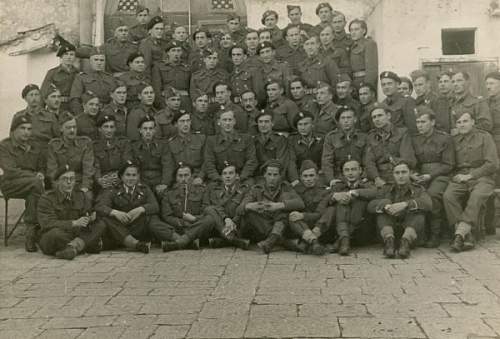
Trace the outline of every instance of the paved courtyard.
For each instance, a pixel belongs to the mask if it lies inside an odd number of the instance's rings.
[[[22,247],[22,228],[9,247],[0,246],[0,338],[7,338],[261,338],[500,338],[500,236],[490,238],[470,253],[451,254],[445,244],[438,250],[419,249],[407,260],[387,260],[382,258],[380,246],[357,249],[349,258],[331,254],[320,258],[280,251],[267,256],[255,250],[245,251],[229,249],[186,251],[165,254],[155,247],[149,255],[129,252],[108,252],[98,255],[84,255],[71,262],[48,258],[39,253],[27,254]]]

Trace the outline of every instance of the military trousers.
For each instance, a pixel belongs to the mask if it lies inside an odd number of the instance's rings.
[[[383,240],[389,237],[406,238],[411,244],[418,240],[422,241],[424,239],[423,235],[425,230],[425,212],[413,212],[409,211],[397,216],[393,216],[386,213],[377,215],[377,226]]]
[[[24,221],[28,224],[37,224],[37,207],[39,198],[44,191],[44,182],[32,174],[27,174],[29,175],[20,176],[13,178],[4,178],[0,183],[0,187],[5,197],[12,198],[25,199],[25,210]]]
[[[244,216],[244,219],[242,231],[242,236],[255,242],[261,241],[267,238],[271,233],[282,237],[288,224],[288,213],[279,213],[272,215],[259,213],[252,211],[247,211]]]
[[[126,237],[129,235],[140,241],[151,241],[150,224],[161,223],[159,217],[154,215],[150,216],[141,215],[140,217],[130,224],[124,224],[113,217],[106,216],[98,219],[98,223],[102,223],[105,227],[105,231],[103,236],[104,248],[109,249],[117,248],[122,246]]]
[[[444,212],[443,199],[443,195],[449,183],[449,178],[444,176],[438,176],[431,181],[427,187],[427,192],[431,198],[432,202],[432,209],[429,218],[430,234],[432,235],[439,236],[441,229],[441,223]]]
[[[209,237],[211,232],[214,228],[216,223],[214,218],[210,215],[205,214],[199,218],[199,219],[192,223],[182,220],[180,225],[173,226],[169,226],[179,234],[183,235],[187,235],[190,240],[201,239],[205,239]]]
[[[358,243],[363,244],[369,242],[374,229],[369,221],[369,217],[367,210],[368,201],[354,199],[348,204],[342,204],[338,203],[335,208],[335,214],[336,230],[338,238],[348,237]]]
[[[53,255],[57,252],[63,250],[70,242],[76,238],[82,239],[85,244],[85,247],[96,247],[104,232],[106,227],[103,223],[97,222],[91,224],[87,227],[78,229],[78,228],[69,229],[55,228],[50,229],[43,233],[39,242],[39,246],[43,253],[47,255]]]
[[[335,221],[335,207],[331,206],[331,207],[326,208],[319,218],[316,222],[306,222],[305,220],[293,221],[295,222],[290,221],[289,226],[292,236],[297,236],[302,237],[305,231],[315,229],[313,228],[318,227],[321,233],[320,238],[321,242],[333,242],[333,235],[330,231]]]

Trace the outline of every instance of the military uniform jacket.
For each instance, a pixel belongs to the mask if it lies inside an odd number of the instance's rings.
[[[350,51],[352,48],[354,42],[351,38],[350,34],[349,34],[344,31],[343,31],[339,33],[335,32],[333,34],[333,39],[332,44],[334,48],[341,48],[345,50],[348,55],[349,55]]]
[[[406,127],[411,134],[416,134],[417,132],[416,124],[415,107],[416,107],[414,99],[408,96],[404,96],[399,93],[396,93],[390,97],[384,99],[383,103],[387,105],[388,110],[391,114],[391,120],[394,125],[398,127]]]
[[[319,112],[319,106],[313,96],[309,94],[305,94],[302,98],[297,100],[293,100],[298,107],[300,112],[308,112],[314,115],[316,117]]]
[[[176,64],[166,61],[162,61],[155,64],[152,71],[152,84],[158,99],[162,98],[161,94],[164,89],[170,86],[179,91],[183,91],[183,95],[187,95],[190,87],[191,69],[187,64],[182,63]]]
[[[148,37],[141,41],[139,46],[139,50],[143,53],[146,66],[146,73],[152,74],[151,73],[152,68],[155,62],[160,62],[163,58],[163,54],[168,43],[166,40],[160,39],[153,39],[150,35]]]
[[[290,67],[293,74],[299,75],[298,64],[307,57],[305,52],[301,45],[299,45],[295,48],[286,43],[276,49],[276,59],[279,61],[283,62],[283,61],[287,62]]]
[[[45,173],[46,161],[38,147],[29,142],[27,146],[24,146],[18,143],[11,138],[6,138],[0,142],[0,166],[4,172],[2,179],[6,181],[28,176],[34,176],[37,172]]]
[[[339,73],[344,73],[350,75],[351,73],[351,69],[349,57],[349,52],[342,47],[335,47],[332,42],[332,45],[328,46],[321,46],[319,52],[320,56],[324,61],[328,59],[334,61],[337,67]]]
[[[118,105],[112,102],[107,105],[103,107],[103,108],[99,114],[97,120],[106,115],[115,117],[115,125],[116,129],[115,136],[121,136],[125,137],[126,135],[127,120],[128,110],[126,106],[122,106]]]
[[[57,189],[54,189],[43,194],[38,202],[37,211],[38,221],[44,233],[54,228],[65,230],[71,232],[75,231],[72,225],[72,221],[76,220],[83,216],[90,215],[92,208],[92,203],[83,192],[74,188],[69,197],[67,197]]]
[[[168,107],[161,110],[154,115],[154,118],[156,122],[156,130],[155,137],[162,139],[168,139],[172,137],[177,134],[177,128],[172,124],[172,120],[175,112]]]
[[[464,135],[460,134],[454,136],[453,139],[455,144],[456,160],[456,167],[457,173],[468,174],[472,175],[475,180],[483,177],[494,178],[499,168],[499,161],[495,144],[491,135],[487,132],[475,128],[469,133]]]
[[[336,104],[340,106],[347,106],[351,108],[354,112],[356,117],[360,117],[361,106],[360,102],[352,98],[352,96],[348,95],[347,97],[343,98],[337,98],[335,101]]]
[[[305,205],[303,214],[304,216],[303,220],[309,224],[313,224],[318,221],[328,205],[330,198],[330,190],[325,187],[321,187],[318,183],[312,187],[308,187],[304,186],[302,182],[301,182],[295,186],[294,189],[303,201]]]
[[[110,216],[112,210],[118,210],[126,213],[138,207],[143,207],[146,212],[142,214],[130,224],[126,226],[130,227],[138,225],[142,225],[146,226],[150,221],[152,216],[159,213],[159,206],[154,194],[150,188],[146,185],[139,182],[131,192],[128,192],[124,185],[120,185],[116,187],[105,189],[97,198],[95,209],[99,216]]]
[[[417,161],[418,174],[429,174],[433,178],[440,176],[448,176],[455,166],[455,153],[453,139],[449,134],[435,129],[430,136],[420,134],[411,137]]]
[[[205,171],[208,178],[213,181],[218,181],[220,177],[220,173],[224,167],[224,162],[229,161],[234,164],[242,182],[252,177],[258,165],[253,139],[250,135],[234,132],[226,137],[221,134],[207,137],[204,156],[205,164]]]
[[[405,185],[389,184],[385,185],[378,193],[376,198],[369,203],[367,208],[370,213],[375,213],[380,214],[385,213],[384,208],[387,204],[391,204],[401,202],[407,202],[408,206],[405,212],[417,213],[430,212],[432,208],[432,201],[424,187],[411,183]]]
[[[145,24],[137,24],[129,28],[129,38],[133,41],[138,43],[140,42],[148,36],[148,31],[146,26],[148,26]]]
[[[98,131],[96,123],[97,121],[97,116],[92,116],[84,112],[79,114],[76,118],[77,126],[77,132],[79,136],[84,136],[88,137],[93,140],[96,140],[98,136]]]
[[[247,61],[242,64],[234,67],[229,77],[229,81],[231,85],[232,91],[233,96],[238,98],[239,102],[241,94],[248,90],[251,90],[255,92],[257,96],[257,100],[260,102],[265,99],[264,80],[261,73],[258,68],[251,66]]]
[[[290,154],[289,179],[292,182],[299,179],[299,175],[298,170],[304,160],[312,160],[320,169],[324,141],[324,137],[314,133],[309,137],[305,137],[296,132],[292,134],[288,137],[288,146]]]
[[[173,187],[164,194],[161,200],[161,217],[163,221],[172,226],[177,228],[181,228],[187,225],[188,222],[182,219],[183,213],[189,213],[198,218],[202,216],[206,207],[208,206],[208,202],[206,193],[206,187],[203,185],[193,185],[192,183],[185,185],[176,183]]]
[[[270,61],[272,62],[266,63],[260,62],[260,69],[262,73],[262,77],[266,82],[270,79],[276,80],[280,81],[283,87],[287,92],[289,81],[292,79],[293,75],[292,71],[288,63],[284,62],[279,62],[275,60]]]
[[[195,90],[199,89],[204,93],[213,93],[213,85],[217,82],[221,81],[226,82],[228,81],[229,77],[228,73],[224,70],[219,68],[209,70],[205,68],[200,70],[193,73],[191,77],[190,84],[190,95],[193,96],[195,92]]]
[[[362,164],[363,159],[367,142],[367,135],[357,130],[355,130],[348,134],[340,129],[336,129],[325,136],[321,163],[322,170],[329,182],[333,179],[342,176],[342,165],[348,160],[357,160]]]
[[[229,48],[222,48],[222,47],[217,49],[218,57],[218,67],[224,70],[229,73],[231,73],[233,69],[233,66],[232,57],[229,53]]]
[[[188,65],[190,66],[192,74],[196,72],[205,68],[205,65],[203,59],[204,59],[203,55],[205,50],[209,47],[207,46],[206,48],[200,49],[196,47],[191,50],[188,55]]]
[[[207,202],[211,208],[207,208],[205,212],[215,218],[217,224],[224,225],[224,218],[231,218],[236,223],[238,223],[240,217],[237,213],[237,210],[249,189],[247,185],[238,182],[232,187],[226,187],[222,182],[206,190]]]
[[[43,98],[48,91],[50,85],[52,84],[56,86],[60,91],[63,98],[63,102],[68,101],[73,83],[76,76],[79,72],[76,67],[72,66],[66,67],[60,65],[49,70],[46,74],[41,86],[41,94]]]
[[[360,108],[360,112],[358,118],[358,122],[359,128],[362,132],[366,133],[370,131],[374,127],[373,122],[371,118],[370,112],[375,102],[372,102],[365,105],[361,104]]]
[[[271,30],[270,28],[271,34],[271,40],[275,47],[278,48],[287,42],[284,40],[283,32],[278,26],[274,26]]]
[[[172,159],[165,142],[158,140],[154,140],[148,143],[142,140],[133,141],[131,145],[133,158],[140,164],[141,179],[147,184],[152,187],[161,184],[167,185],[170,183],[171,179],[167,170],[168,166],[171,166]]]
[[[278,132],[291,132],[295,130],[293,121],[294,123],[295,116],[299,113],[299,109],[295,103],[291,100],[283,96],[277,100],[273,102],[268,103],[268,107],[273,110],[273,129]]]
[[[258,164],[259,164],[259,168],[267,161],[271,159],[275,159],[279,160],[284,169],[288,167],[289,159],[289,154],[287,141],[286,137],[272,131],[268,136],[265,137],[260,134],[254,135],[252,136],[254,140]]]
[[[367,147],[365,152],[364,163],[367,175],[371,181],[378,177],[382,177],[386,181],[392,177],[392,170],[394,163],[400,160],[405,160],[409,164],[411,168],[415,167],[416,163],[415,155],[411,140],[406,129],[392,125],[382,129],[372,129],[367,136]]]
[[[126,84],[127,90],[127,105],[130,109],[134,105],[139,103],[138,95],[140,94],[139,87],[140,89],[143,83],[151,83],[151,77],[148,72],[139,73],[134,71],[129,71],[121,74],[118,79]]]
[[[451,117],[452,129],[455,128],[455,124],[461,114],[466,112],[471,114],[475,121],[475,128],[482,129],[487,131],[491,131],[493,126],[491,115],[490,113],[487,99],[480,97],[476,97],[469,93],[465,93],[465,94],[458,98],[454,98],[451,103]]]
[[[415,101],[417,106],[426,106],[432,109],[435,114],[436,125],[435,126],[439,129],[448,133],[450,132],[450,126],[451,122],[450,119],[451,115],[450,100],[448,97],[440,97],[432,92],[430,92],[418,97],[417,97]]]
[[[194,132],[198,132],[202,134],[207,136],[216,135],[215,120],[213,116],[213,112],[208,111],[206,112],[199,112],[193,106],[193,112],[191,115],[191,130]]]
[[[43,149],[47,147],[47,143],[53,138],[60,136],[60,125],[57,118],[54,113],[44,109],[40,109],[34,110],[26,109],[15,113],[14,118],[22,115],[29,116],[32,121],[32,134],[31,138],[39,147]]]
[[[227,103],[222,105],[216,102],[209,106],[209,111],[212,111],[211,115],[215,121],[214,122],[218,120],[219,114],[223,111],[227,111],[231,110],[234,114],[236,122],[234,129],[241,133],[247,133],[248,129],[248,118],[247,114],[243,108],[239,105],[233,103],[230,101]]]
[[[141,137],[138,129],[138,125],[142,118],[148,115],[152,117],[156,115],[158,111],[152,106],[148,106],[141,103],[135,107],[131,110],[127,118],[126,131],[126,137],[132,141],[139,140]]]
[[[128,40],[124,42],[119,41],[113,37],[108,40],[103,46],[104,51],[106,58],[106,70],[111,73],[125,72],[129,70],[127,63],[127,59],[129,55],[137,51],[138,51],[138,42]]]
[[[124,165],[127,160],[133,160],[130,143],[128,139],[121,137],[115,137],[111,139],[100,138],[93,141],[93,147],[95,162],[95,177],[100,178],[105,175],[112,172],[116,172]]]
[[[354,182],[349,182],[343,175],[334,185],[331,193],[347,192],[355,189],[359,196],[353,198],[362,200],[369,201],[377,197],[378,192],[376,187],[369,181],[365,178],[361,178]],[[329,203],[331,205],[337,202],[330,198]]]
[[[319,134],[324,135],[336,129],[337,125],[336,114],[338,110],[338,106],[332,102],[330,102],[325,105],[321,106],[319,112],[314,121],[314,131]]]
[[[334,89],[337,81],[337,77],[340,72],[336,62],[329,58],[324,58],[319,55],[317,55],[313,57],[305,57],[298,65],[298,74],[305,82],[306,87],[311,88],[316,88],[319,81],[320,82],[324,82],[331,85]]]
[[[497,96],[490,97],[488,101],[489,108],[492,119],[492,123],[493,127],[492,129],[492,133],[495,137],[500,135],[500,95],[495,95]]]
[[[75,171],[77,182],[82,187],[90,189],[92,188],[94,172],[94,156],[92,144],[92,140],[85,136],[78,136],[73,140],[66,141],[62,138],[57,138],[53,139],[49,142],[49,146],[47,158],[47,175],[51,180],[55,180],[55,176],[58,170],[68,164],[71,170]]]
[[[350,49],[350,63],[353,73],[353,77],[357,79],[361,78],[363,83],[369,83],[376,87],[378,76],[378,52],[377,43],[373,39],[369,38],[364,38],[354,41]],[[357,73],[362,74],[361,72],[365,72],[365,76],[356,76]]]
[[[179,163],[181,162],[191,167],[194,176],[204,178],[204,175],[202,170],[204,149],[206,139],[205,135],[196,132],[183,136],[177,134],[169,139],[167,145],[168,150],[172,158],[172,162],[169,163],[167,167],[168,177],[171,178],[171,183],[174,179],[174,174]]]
[[[70,95],[72,112],[75,113],[81,113],[83,110],[81,102],[81,96],[86,91],[90,91],[96,94],[99,98],[101,104],[106,104],[110,102],[110,93],[114,90],[115,84],[115,79],[111,74],[104,72],[91,71],[87,72],[81,72],[75,76],[71,89]]]

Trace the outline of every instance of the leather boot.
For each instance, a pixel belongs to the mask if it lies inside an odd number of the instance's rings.
[[[61,259],[69,260],[73,260],[76,256],[77,255],[77,251],[75,247],[71,246],[68,245],[67,247],[62,250],[55,253],[56,258]]]
[[[340,240],[339,253],[340,255],[345,256],[349,255],[350,249],[350,241],[349,237],[342,237]]]
[[[276,243],[279,239],[279,237],[277,234],[271,233],[266,239],[258,243],[257,242],[258,247],[262,249],[265,254],[269,254]]]
[[[465,238],[464,241],[463,246],[463,250],[465,251],[472,250],[475,246],[475,241],[474,236],[470,233],[468,233]]]
[[[463,251],[464,247],[464,240],[462,236],[458,234],[457,233],[454,237],[454,239],[451,245],[451,250],[455,252],[459,252]]]
[[[314,255],[321,256],[325,254],[326,252],[326,251],[325,247],[320,244],[318,240],[314,240],[311,245],[311,250]]]
[[[248,250],[250,244],[250,240],[242,238],[235,238],[230,241],[234,246],[243,250]]]
[[[146,242],[142,241],[140,241],[136,244],[135,248],[140,252],[145,253],[143,254],[148,254],[150,250],[150,244]]]
[[[388,258],[394,258],[395,256],[394,241],[394,237],[389,237],[385,239],[384,248],[384,252],[383,250],[384,255]]]
[[[402,237],[399,249],[399,254],[400,258],[404,259],[409,257],[410,253],[410,243],[408,239]]]

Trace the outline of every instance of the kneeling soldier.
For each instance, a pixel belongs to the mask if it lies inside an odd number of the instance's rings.
[[[410,176],[410,166],[404,161],[395,164],[393,170],[394,184],[387,184],[379,191],[377,199],[371,201],[368,205],[368,211],[377,214],[377,225],[384,243],[384,255],[389,258],[395,258],[395,229],[398,235],[402,233],[399,249],[399,256],[406,259],[410,254],[410,247],[424,233],[426,212],[430,212],[432,208],[432,200],[423,187],[418,185],[412,184]]]
[[[288,221],[288,214],[292,211],[301,210],[305,207],[302,200],[288,183],[284,182],[282,178],[285,170],[277,159],[269,160],[263,167],[264,173],[264,183],[255,185],[251,188],[242,201],[237,212],[239,216],[244,216],[244,225],[243,236],[247,237],[255,241],[259,241],[257,245],[267,254],[270,253],[275,244],[281,239]]]
[[[76,175],[74,171],[70,169],[69,164],[57,171],[54,176],[55,182],[55,186],[53,190],[46,193],[40,198],[38,206],[38,219],[42,229],[42,234],[39,245],[43,253],[49,255],[55,255],[57,258],[71,260],[75,258],[77,254],[85,250],[89,253],[98,253],[102,246],[101,236],[105,229],[104,225],[95,223],[95,212],[92,212],[92,203],[85,193],[80,190],[75,188],[76,184]]]

